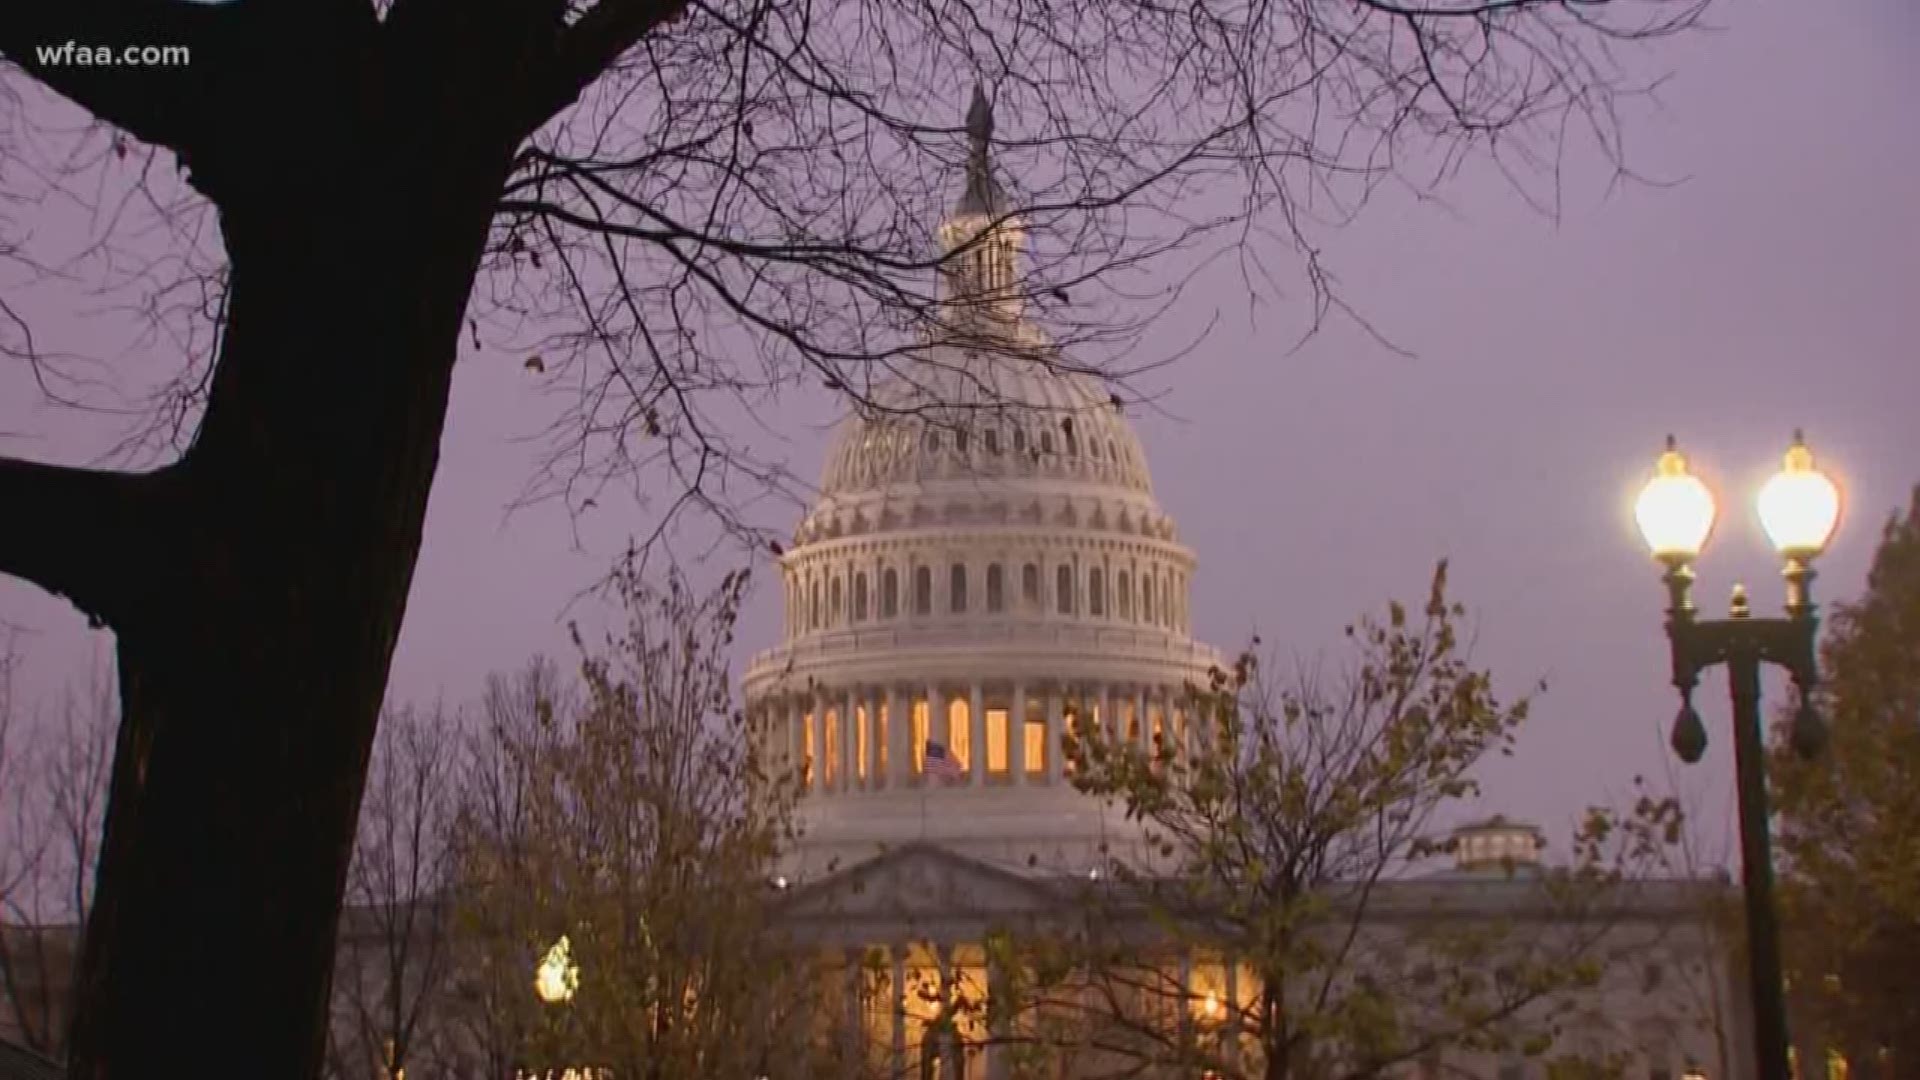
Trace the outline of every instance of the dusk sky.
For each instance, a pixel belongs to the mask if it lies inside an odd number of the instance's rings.
[[[1165,396],[1138,417],[1159,497],[1200,559],[1192,611],[1197,634],[1230,651],[1256,632],[1283,652],[1338,659],[1342,625],[1394,596],[1418,602],[1435,559],[1451,558],[1456,592],[1476,613],[1477,657],[1510,693],[1544,677],[1550,684],[1515,758],[1491,766],[1480,810],[1529,817],[1557,833],[1583,804],[1625,794],[1636,772],[1666,782],[1665,729],[1673,714],[1657,574],[1630,525],[1629,501],[1671,431],[1721,494],[1722,522],[1700,568],[1700,606],[1717,616],[1734,581],[1747,582],[1761,614],[1778,609],[1777,566],[1750,506],[1797,425],[1847,492],[1847,514],[1815,588],[1826,603],[1857,593],[1882,523],[1920,476],[1920,9],[1910,0],[1739,0],[1714,6],[1716,30],[1662,45],[1640,67],[1671,72],[1657,103],[1628,113],[1628,164],[1648,182],[1615,183],[1589,153],[1569,157],[1558,220],[1524,204],[1493,169],[1470,168],[1436,205],[1385,192],[1355,224],[1323,238],[1345,297],[1409,357],[1336,320],[1299,347],[1300,296],[1249,296],[1232,263],[1210,265],[1151,340],[1163,349],[1216,321],[1197,351],[1142,383]],[[487,672],[515,667],[539,650],[567,657],[564,607],[649,520],[609,498],[576,521],[555,504],[508,510],[530,475],[553,403],[535,393],[519,353],[487,352],[462,360],[414,593],[394,668],[395,699],[472,699]],[[0,370],[0,452],[86,462],[110,445],[111,424],[38,404],[31,378],[11,365]],[[11,579],[0,580],[0,621],[24,627],[33,685],[42,693],[80,671],[95,643],[67,606]],[[1725,684],[1716,672],[1697,695],[1713,744],[1689,781],[1716,846],[1732,819]],[[829,410],[799,400],[779,416],[780,451],[801,475],[817,475]],[[51,347],[105,356],[130,347],[107,316],[36,327]],[[778,633],[777,590],[760,588],[745,617],[742,658]],[[722,550],[710,567],[738,565],[735,549]],[[0,509],[0,528],[33,528]],[[790,523],[797,506],[764,511]]]

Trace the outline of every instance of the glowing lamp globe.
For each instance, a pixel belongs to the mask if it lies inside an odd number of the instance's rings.
[[[1840,515],[1840,493],[1834,481],[1815,468],[1812,455],[1800,432],[1796,431],[1793,444],[1785,454],[1783,468],[1763,485],[1758,497],[1758,511],[1763,527],[1777,550],[1788,558],[1806,559],[1817,555],[1825,548],[1835,529]]]
[[[1679,451],[1673,438],[1669,436],[1666,449],[1657,463],[1655,476],[1644,487],[1635,504],[1635,520],[1654,557],[1664,560],[1690,561],[1699,554],[1711,531],[1716,514],[1713,496],[1705,484],[1688,471],[1685,457]]]
[[[559,1004],[571,1000],[579,987],[580,969],[572,960],[569,938],[563,935],[554,944],[545,955],[536,969],[535,992],[541,1000],[550,1004]]]

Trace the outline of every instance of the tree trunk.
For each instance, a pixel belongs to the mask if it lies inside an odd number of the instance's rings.
[[[96,1080],[154,1076],[314,1077],[323,1063],[335,934],[370,748],[419,547],[465,306],[511,147],[452,146],[396,123],[391,153],[355,140],[339,173],[224,193],[219,206],[233,272],[227,322],[205,419],[194,445],[177,465],[141,479],[154,507],[145,535],[126,541],[144,567],[137,593],[113,597],[104,615],[117,633],[123,712],[97,887],[79,983],[70,1075]]]

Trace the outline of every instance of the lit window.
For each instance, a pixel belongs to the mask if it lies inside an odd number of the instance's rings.
[[[1006,709],[990,709],[986,711],[987,767],[989,773],[1003,777],[1009,770],[1009,715]]]
[[[1029,718],[1025,725],[1025,770],[1030,776],[1044,774],[1046,767],[1046,756],[1048,752],[1045,722]]]
[[[969,702],[964,698],[956,697],[950,703],[948,709],[947,750],[954,761],[963,771],[969,767],[970,748]]]
[[[916,777],[924,775],[925,748],[930,734],[930,717],[931,705],[928,700],[923,699],[913,702],[911,718],[912,753],[912,771]]]

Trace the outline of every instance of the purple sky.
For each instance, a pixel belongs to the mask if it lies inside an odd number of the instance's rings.
[[[1236,269],[1218,265],[1191,289],[1162,340],[1172,343],[1214,317],[1220,324],[1195,354],[1145,384],[1170,391],[1159,414],[1139,419],[1159,496],[1201,558],[1192,611],[1201,635],[1230,650],[1257,628],[1267,643],[1307,655],[1334,649],[1348,619],[1395,596],[1418,601],[1434,559],[1451,557],[1457,594],[1477,611],[1478,658],[1515,692],[1539,677],[1551,682],[1516,758],[1490,767],[1484,808],[1531,817],[1555,829],[1585,803],[1624,793],[1636,771],[1665,779],[1664,729],[1677,704],[1667,680],[1658,579],[1630,526],[1629,499],[1671,430],[1722,491],[1723,521],[1701,567],[1701,607],[1717,615],[1734,580],[1747,581],[1763,614],[1778,606],[1775,564],[1751,511],[1751,496],[1798,424],[1847,490],[1849,512],[1817,586],[1826,601],[1856,593],[1882,521],[1920,478],[1920,186],[1920,13],[1909,0],[1742,0],[1717,6],[1718,31],[1667,45],[1658,61],[1675,76],[1629,126],[1629,162],[1641,175],[1675,185],[1607,188],[1603,172],[1573,162],[1558,223],[1524,206],[1490,169],[1467,173],[1442,207],[1384,195],[1355,225],[1327,238],[1346,296],[1413,358],[1401,357],[1337,322],[1296,352],[1298,307],[1286,296],[1249,304]],[[536,650],[568,655],[561,608],[646,521],[608,499],[576,524],[557,505],[507,512],[530,473],[549,405],[532,392],[518,354],[484,353],[462,363],[412,603],[393,672],[396,697],[470,699],[486,672],[516,666]],[[111,429],[96,419],[36,406],[24,372],[0,368],[0,433],[0,450],[79,462],[105,449]],[[89,634],[69,609],[15,582],[0,579],[0,620],[27,627],[33,683],[43,690],[76,672],[89,653]],[[1731,813],[1724,681],[1714,676],[1699,698],[1714,743],[1688,780],[1715,846]],[[827,413],[796,401],[780,448],[804,475],[816,475]],[[103,320],[78,318],[40,329],[55,347],[100,355],[125,346]],[[742,652],[767,646],[777,631],[776,592],[763,587],[748,610]]]

